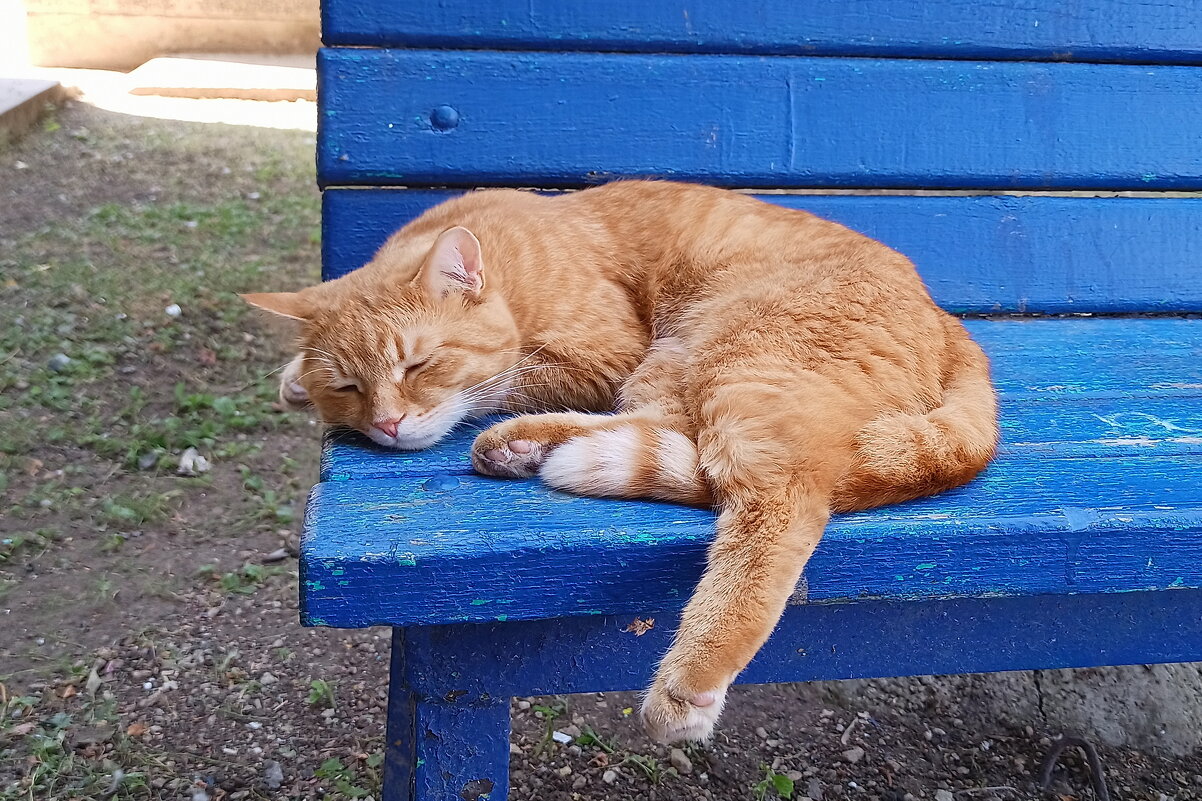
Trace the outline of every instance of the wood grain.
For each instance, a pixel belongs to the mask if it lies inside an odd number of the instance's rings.
[[[825,58],[356,49],[325,49],[319,56],[319,180],[327,185],[349,184],[574,186],[628,176],[672,177],[729,186],[1032,189],[1202,189],[1202,106],[1194,101],[1202,86],[1202,73],[1189,67]]]
[[[811,212],[844,224],[893,247],[914,260],[936,301],[956,313],[1202,312],[1202,198],[1076,198],[1037,196],[863,196],[767,194],[759,196],[766,201]],[[453,191],[341,189],[323,193],[323,277],[335,278],[364,264],[389,235],[430,207],[459,193]]]
[[[1173,0],[1098,0],[1069,4],[1061,0],[1028,0],[1022,3],[966,3],[953,0],[830,0],[739,2],[735,0],[694,0],[670,4],[627,0],[535,4],[527,0],[441,0],[435,3],[400,3],[389,0],[326,0],[323,4],[323,37],[326,44],[481,49],[592,50],[875,56],[889,57],[1162,62],[1195,63],[1202,59],[1202,40],[1195,6]]]

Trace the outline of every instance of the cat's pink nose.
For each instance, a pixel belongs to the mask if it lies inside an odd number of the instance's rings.
[[[397,437],[397,427],[403,418],[396,418],[374,421],[373,426],[392,438]]]

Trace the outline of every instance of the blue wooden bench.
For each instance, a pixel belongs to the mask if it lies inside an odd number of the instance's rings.
[[[563,190],[622,176],[660,176],[768,191],[765,199],[837,219],[910,255],[942,306],[973,317],[969,329],[993,358],[1002,404],[1003,446],[997,462],[975,483],[940,497],[835,519],[776,633],[739,681],[764,682],[1202,660],[1202,319],[1202,200],[1182,193],[1202,191],[1202,34],[1189,2],[1033,0],[987,5],[950,0],[591,2],[325,0],[318,163],[324,195],[324,268],[327,279],[358,267],[393,229],[462,188],[488,184]],[[511,696],[643,688],[700,573],[714,518],[706,511],[661,504],[581,499],[529,482],[496,482],[473,475],[467,459],[470,431],[423,453],[385,452],[346,436],[329,439],[307,514],[302,559],[302,614],[307,625],[394,627],[385,788],[388,800],[505,798]],[[829,190],[900,189],[885,195]]]

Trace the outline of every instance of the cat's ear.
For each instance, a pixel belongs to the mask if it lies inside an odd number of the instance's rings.
[[[312,314],[312,306],[300,292],[294,293],[284,292],[282,293],[252,293],[239,295],[243,300],[253,306],[286,318],[302,321],[307,320]]]
[[[480,243],[471,231],[462,227],[453,227],[440,235],[428,254],[417,279],[426,291],[435,297],[442,298],[454,293],[459,293],[473,299],[479,298],[484,288],[484,275]]]

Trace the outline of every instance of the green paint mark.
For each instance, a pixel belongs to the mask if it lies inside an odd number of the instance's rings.
[[[479,606],[488,604],[493,602],[492,600],[484,599],[475,599],[471,601],[471,606]]]
[[[341,568],[336,568],[331,571],[332,575],[337,576],[345,575],[345,570]]]
[[[316,626],[326,626],[329,624],[322,618],[312,618],[309,625]]]
[[[1169,586],[1172,587],[1179,587],[1184,585],[1184,581],[1182,577],[1179,577],[1173,581]]]
[[[937,567],[937,563],[921,563],[914,568],[917,570],[929,570],[933,569]]]
[[[311,591],[320,591],[326,589],[324,585],[320,581],[312,580],[306,580],[306,587]]]
[[[341,579],[337,582],[339,586],[341,586],[345,587],[350,585],[350,582],[347,580],[341,580]]]
[[[416,764],[417,767],[422,767],[425,763],[425,762],[424,758],[418,758]]]
[[[398,553],[395,558],[398,565],[414,567],[417,563],[415,554],[411,552],[405,552],[401,553]]]
[[[508,618],[508,616],[504,614],[500,614],[502,615],[497,615],[495,619],[499,622],[506,622]]]

